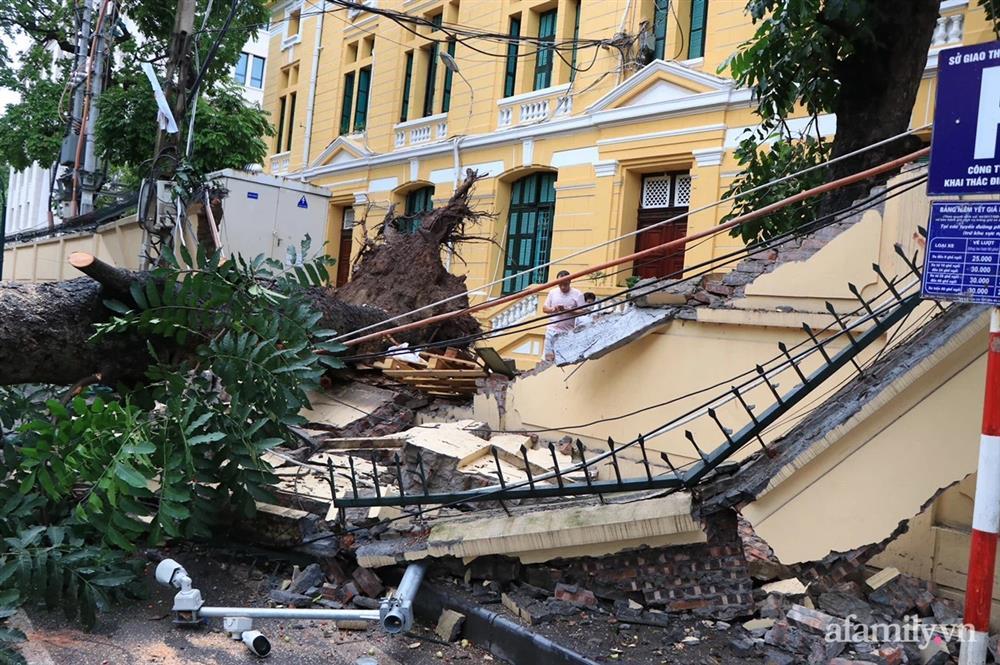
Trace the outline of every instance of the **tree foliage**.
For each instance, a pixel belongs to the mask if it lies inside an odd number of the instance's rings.
[[[41,599],[92,625],[96,611],[122,595],[137,592],[138,563],[128,555],[143,543],[157,544],[171,538],[209,538],[237,516],[253,516],[256,501],[274,500],[268,489],[278,480],[263,454],[293,439],[292,426],[303,422],[299,414],[326,368],[343,366],[335,355],[344,348],[330,340],[334,332],[314,329],[322,316],[313,309],[306,287],[328,285],[328,257],[305,260],[308,238],[288,268],[262,256],[250,261],[182,250],[179,257],[167,255],[163,266],[131,286],[128,301],[107,301],[114,315],[94,332],[98,336],[140,333],[155,360],[141,386],[91,389],[61,398],[47,388],[0,390],[0,433],[14,431],[4,436],[0,484],[0,609],[0,615],[27,598]],[[4,658],[0,629],[0,663]]]
[[[790,173],[888,137],[905,129],[926,57],[938,4],[935,0],[897,1],[879,0],[747,0],[746,9],[756,27],[755,34],[736,51],[719,70],[728,70],[733,79],[753,92],[759,125],[746,131],[735,153],[742,169],[726,195],[748,192]],[[850,164],[844,164],[771,188],[764,188],[735,201],[731,217],[769,204],[850,170],[876,163],[891,155],[873,152]],[[761,222],[740,227],[731,232],[747,242],[765,239],[779,232],[791,230],[814,218],[817,205],[811,204],[784,209]],[[820,116],[831,112],[838,115],[837,133],[831,142],[820,134],[818,121]],[[789,122],[793,116],[803,117],[804,121]],[[996,0],[979,0],[988,7]]]
[[[74,3],[67,0],[7,0],[0,9],[0,35],[29,37],[29,46],[15,59],[0,47],[0,85],[19,91],[21,100],[9,106],[0,120],[0,160],[20,170],[34,161],[50,165],[58,156],[61,142],[68,129],[72,91],[69,81],[75,35]],[[196,135],[191,169],[199,173],[261,162],[267,149],[261,139],[272,134],[266,112],[244,103],[234,89],[223,85],[246,40],[268,23],[266,0],[245,0],[238,3],[200,1],[195,44],[203,57],[218,36],[222,36],[216,56],[207,69],[201,89],[203,95],[198,107],[198,134],[207,129],[210,135],[205,140]],[[97,152],[109,161],[112,170],[133,174],[153,156],[156,128],[156,105],[148,82],[138,67],[142,61],[153,63],[161,78],[177,3],[127,0],[119,3],[122,16],[130,22],[136,33],[116,45],[107,89],[98,102],[101,114],[97,135]],[[63,58],[53,67],[51,54],[45,47],[55,42],[61,46]],[[223,34],[221,28],[233,5],[237,8],[231,29]]]

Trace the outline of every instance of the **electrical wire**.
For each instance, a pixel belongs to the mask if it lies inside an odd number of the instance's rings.
[[[670,399],[659,403],[646,406],[627,413],[598,419],[585,423],[547,428],[508,430],[495,430],[499,433],[503,432],[520,434],[571,431],[625,419],[646,412],[677,403],[706,392],[736,383],[751,376],[753,381],[760,381],[755,368],[720,382]],[[760,363],[763,366],[769,366],[768,373],[782,372],[790,366],[790,362],[782,352]],[[919,185],[923,178],[917,178],[918,182],[893,194],[883,196],[877,201],[867,202],[875,205],[900,195]],[[798,349],[811,342],[808,340],[803,340],[788,349],[790,358],[800,360],[806,355],[797,353]],[[380,419],[377,415],[333,398],[338,402],[368,416]],[[866,311],[862,305],[851,312],[845,313],[849,318]],[[890,289],[886,288],[876,295],[873,300],[877,300],[890,293]],[[818,337],[831,329],[833,323],[816,332]],[[836,334],[829,336],[825,344],[846,333],[841,331]],[[860,319],[854,322],[855,327],[870,319],[874,315],[867,315],[866,319]],[[704,408],[713,402],[709,402],[697,408]],[[776,362],[776,366],[769,367]],[[887,344],[891,343],[891,337]]]
[[[713,273],[719,268],[739,260],[766,252],[784,243],[838,222],[842,216],[869,209],[906,192],[926,181],[926,176],[922,175],[894,185],[868,199],[854,204],[839,211],[823,216],[806,226],[791,230],[767,240],[674,272],[661,278],[661,282],[688,274],[687,280]],[[340,357],[348,362],[386,357],[425,349],[444,348],[450,345],[462,345],[506,335],[530,331],[547,325],[550,319],[574,313],[594,313],[619,306],[621,297],[656,293],[672,286],[673,281],[654,286],[648,285],[637,285],[601,298],[591,305],[583,305],[558,313],[540,315],[527,321],[521,321],[480,333],[466,336],[423,343],[394,351],[377,352]],[[663,257],[657,257],[649,262],[659,261]],[[689,271],[701,269],[693,274]]]
[[[925,125],[921,127],[908,130],[845,154],[767,182],[750,189],[740,192],[667,219],[578,250],[564,256],[546,262],[534,267],[480,286],[479,289],[487,289],[512,279],[532,273],[560,262],[564,262],[603,247],[617,243],[622,240],[685,218],[689,216],[756,193],[813,171],[856,156],[927,128],[931,125]],[[344,341],[362,333],[378,329],[388,323],[400,320],[467,296],[467,293],[460,293],[388,318],[376,324],[372,324],[335,337],[332,341]],[[493,301],[487,300],[476,307]]]

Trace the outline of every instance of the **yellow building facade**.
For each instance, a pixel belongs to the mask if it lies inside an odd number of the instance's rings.
[[[274,2],[264,104],[278,129],[266,167],[272,174],[304,180],[332,191],[327,251],[345,263],[361,243],[356,220],[381,221],[389,205],[412,214],[448,198],[467,168],[485,176],[475,189],[477,206],[496,215],[479,232],[495,241],[457,247],[455,257],[445,257],[453,271],[464,274],[474,303],[548,279],[561,269],[578,270],[658,243],[715,226],[726,210],[722,207],[697,210],[721,198],[738,171],[732,153],[744,131],[755,124],[749,91],[735,87],[722,71],[727,58],[754,32],[741,0],[407,0],[366,0],[370,6],[425,18],[431,25],[412,26],[362,9],[346,9],[316,0]],[[931,121],[938,49],[989,40],[992,34],[976,1],[944,0],[911,124],[920,128]],[[739,241],[723,234],[691,247],[680,257],[604,273],[576,285],[601,296],[619,290],[631,275],[664,276],[739,248]],[[528,362],[541,351],[541,329],[493,340],[503,354]],[[457,44],[433,24],[442,23],[482,32],[538,38],[559,48],[537,47],[537,41],[469,39]],[[508,324],[541,310],[538,297],[485,313],[486,326]],[[614,239],[690,209],[685,221],[618,241]],[[555,265],[498,285],[497,280],[550,261]],[[832,136],[837,119],[821,117],[820,130]],[[582,43],[575,51],[567,45],[574,37]]]

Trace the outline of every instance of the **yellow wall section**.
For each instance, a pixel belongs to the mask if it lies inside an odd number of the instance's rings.
[[[265,104],[276,121],[279,96],[297,93],[291,151],[275,147],[266,165],[272,172],[303,177],[334,192],[331,228],[335,230],[344,205],[355,205],[357,217],[380,221],[389,203],[399,203],[407,186],[421,180],[435,184],[434,200],[445,200],[453,190],[456,143],[462,168],[477,166],[490,175],[477,186],[478,205],[497,214],[480,232],[504,245],[511,182],[539,168],[557,168],[557,198],[550,256],[558,268],[576,269],[634,251],[634,237],[565,260],[558,259],[635,229],[642,174],[666,171],[690,171],[692,178],[691,210],[714,202],[725,192],[737,170],[731,153],[742,129],[755,124],[751,102],[741,91],[730,91],[718,68],[753,31],[742,1],[710,0],[704,58],[686,61],[691,0],[671,1],[664,61],[645,66],[622,62],[616,48],[580,49],[576,59],[580,70],[570,84],[570,68],[558,55],[553,61],[552,87],[533,93],[534,46],[520,43],[515,96],[503,99],[507,44],[478,41],[457,45],[455,58],[463,76],[453,76],[450,111],[440,113],[446,67],[438,61],[433,115],[421,119],[430,40],[443,35],[420,26],[416,35],[386,18],[365,12],[330,10],[320,15],[321,3],[310,0],[274,2]],[[521,18],[521,35],[537,35],[539,13],[556,8],[556,40],[571,39],[576,0],[379,0],[379,7],[427,17],[442,13],[445,22],[506,35],[512,15]],[[582,0],[579,27],[580,39],[609,39],[619,31],[636,34],[642,21],[651,19],[653,0]],[[500,291],[483,287],[498,278],[504,250],[481,242],[457,248],[464,261],[452,261],[453,271],[466,274],[474,302]],[[345,73],[369,63],[373,71],[366,129],[338,139]],[[992,38],[982,10],[973,3],[948,2],[942,15],[964,14],[964,43]],[[933,113],[934,48],[914,108],[913,127],[925,125]],[[723,235],[689,250],[685,260],[690,266],[741,247],[739,240]],[[501,352],[527,361],[533,357],[514,352],[541,333],[536,331],[505,336],[495,341]],[[629,266],[582,285],[603,295],[620,287],[631,273]],[[690,214],[688,226],[690,233],[713,227],[727,210],[721,207]],[[400,123],[406,52],[415,54],[407,121]],[[549,103],[550,115],[520,122],[522,105]],[[301,10],[300,36],[286,35],[286,15],[297,7]],[[323,23],[312,113],[309,106],[317,32]],[[365,42],[374,36],[374,55],[365,59]],[[555,110],[567,96],[572,102],[567,112]],[[311,116],[311,142],[304,146]],[[329,237],[335,249],[340,233]]]

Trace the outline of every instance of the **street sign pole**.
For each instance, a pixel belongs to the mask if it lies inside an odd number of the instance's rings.
[[[980,445],[964,612],[964,623],[973,628],[973,633],[964,635],[960,653],[960,665],[981,665],[986,659],[992,601],[998,533],[1000,529],[1000,307],[994,306],[991,311],[982,430]]]

